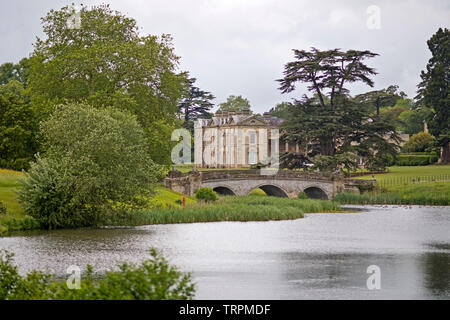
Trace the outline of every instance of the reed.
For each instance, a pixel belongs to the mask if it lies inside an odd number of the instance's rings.
[[[110,216],[106,224],[113,225],[134,225],[157,224],[188,223],[201,222],[226,221],[258,221],[283,220],[303,218],[305,213],[326,212],[335,212],[340,210],[339,204],[335,202],[309,199],[294,199],[254,196],[249,196],[245,197],[224,197],[212,204],[200,203],[185,207],[176,207],[164,209],[159,208],[128,211],[123,211]]]

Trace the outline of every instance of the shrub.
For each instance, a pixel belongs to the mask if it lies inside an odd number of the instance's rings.
[[[195,195],[196,198],[200,200],[209,201],[215,201],[218,199],[218,195],[217,194],[213,189],[207,187],[203,187],[198,189]]]
[[[416,153],[412,154],[406,153],[402,153],[397,156],[396,165],[401,166],[422,166],[435,163],[437,162],[439,158],[437,155],[433,154],[422,153],[420,154]]]
[[[434,143],[435,143],[435,139],[433,136],[426,132],[419,132],[411,137],[404,145],[402,149],[403,152],[422,152],[426,150],[428,148],[433,147]]]
[[[307,199],[309,198],[307,194],[305,192],[301,192],[298,194],[298,198],[301,199]]]
[[[45,154],[42,158],[38,156],[23,182],[23,187],[19,193],[19,199],[27,213],[39,220],[43,228],[53,228],[87,226],[96,225],[111,208],[111,202],[135,202],[138,195],[150,195],[159,173],[159,167],[155,165],[148,155],[144,132],[133,115],[109,108],[98,110],[84,104],[69,104],[57,107],[49,119],[41,124],[41,135]]]
[[[122,263],[117,271],[108,271],[99,278],[93,276],[92,267],[88,266],[87,275],[81,280],[80,289],[69,289],[64,281],[55,280],[51,275],[34,270],[24,277],[20,276],[17,268],[13,262],[13,254],[6,251],[0,251],[0,300],[28,300],[32,299],[49,300],[165,300],[181,300],[192,299],[194,294],[194,286],[191,281],[191,274],[183,274],[174,267],[169,265],[167,261],[156,250],[150,250],[151,258],[138,265]]]

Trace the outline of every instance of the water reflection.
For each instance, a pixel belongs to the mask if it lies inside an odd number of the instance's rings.
[[[350,214],[310,214],[306,218],[291,221],[249,222],[245,223],[233,222],[146,226],[132,228],[83,229],[33,233],[0,239],[0,247],[15,252],[20,271],[24,273],[32,269],[47,269],[63,278],[69,265],[85,266],[90,263],[98,272],[108,269],[121,261],[139,262],[148,257],[148,248],[155,247],[161,250],[166,257],[184,271],[192,272],[197,286],[197,298],[204,299],[450,299],[450,276],[449,272],[450,256],[450,219],[448,208],[438,207],[420,207],[366,206],[362,212]],[[369,276],[366,272],[368,265],[378,265],[381,270],[381,290],[367,290],[366,281]]]
[[[424,286],[429,292],[429,296],[448,297],[450,290],[450,243],[433,243],[428,245],[439,250],[438,252],[427,252],[422,255],[421,259],[424,277]]]

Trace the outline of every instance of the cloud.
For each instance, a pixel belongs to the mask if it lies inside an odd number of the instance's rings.
[[[198,79],[198,84],[202,89],[210,91],[217,97],[216,103],[224,101],[229,94],[242,95],[249,99],[255,112],[264,112],[279,102],[288,100],[292,97],[299,97],[305,93],[305,86],[299,86],[297,91],[288,95],[282,95],[275,80],[282,77],[283,65],[294,58],[291,49],[296,48],[308,49],[312,46],[325,50],[334,48],[370,50],[381,55],[367,62],[380,73],[374,77],[376,90],[395,83],[410,96],[414,96],[420,73],[430,56],[426,42],[439,27],[447,27],[450,14],[450,4],[445,0],[362,1],[358,0],[329,1],[293,0],[155,0],[151,1],[139,0],[110,0],[111,7],[136,19],[144,34],[157,34],[168,33],[173,35],[176,52],[181,58],[180,67]],[[35,1],[17,0],[0,3],[0,34],[2,38],[0,61],[17,61],[30,53],[36,36],[42,36],[39,19],[51,8],[59,8],[75,1],[47,0]],[[367,29],[367,8],[373,4],[380,8],[381,29]],[[359,93],[371,88],[355,84],[351,88],[353,93]],[[81,2],[89,5],[102,3],[106,1],[89,0]]]

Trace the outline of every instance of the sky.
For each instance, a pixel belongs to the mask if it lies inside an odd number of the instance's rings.
[[[293,59],[292,49],[309,49],[313,47],[323,50],[338,48],[374,51],[380,55],[366,62],[379,73],[372,78],[375,82],[374,88],[358,84],[349,87],[353,95],[395,84],[410,97],[414,97],[421,73],[430,57],[426,42],[440,27],[450,27],[450,0],[426,0],[369,1],[361,0],[334,1],[318,0],[128,0],[91,1],[35,0],[0,0],[0,62],[16,62],[31,54],[36,37],[44,37],[39,19],[51,9],[58,9],[71,3],[89,5],[107,3],[114,9],[134,18],[141,29],[141,35],[172,34],[176,54],[180,57],[179,71],[190,71],[199,87],[214,94],[216,104],[223,102],[230,95],[241,95],[249,100],[253,111],[261,113],[267,111],[278,103],[300,97],[308,91],[300,84],[292,94],[281,94],[276,79],[282,78],[284,65]]]

